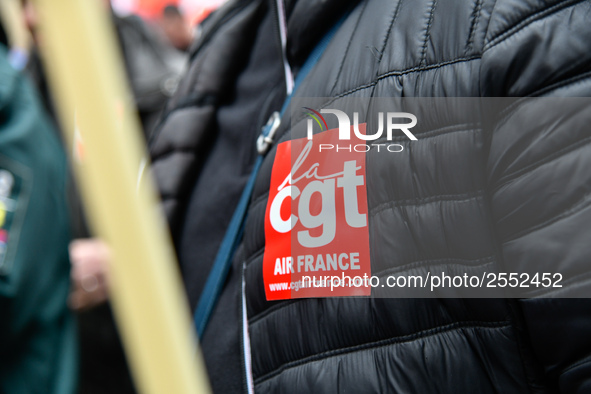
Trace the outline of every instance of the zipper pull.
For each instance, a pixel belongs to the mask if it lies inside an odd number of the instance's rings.
[[[257,140],[256,144],[257,150],[260,155],[265,155],[274,141],[275,134],[281,123],[281,118],[279,112],[275,111],[271,115],[268,121],[264,127],[263,125],[262,131]]]

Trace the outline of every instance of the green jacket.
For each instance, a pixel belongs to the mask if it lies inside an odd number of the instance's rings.
[[[66,305],[70,280],[69,276],[68,243],[69,239],[66,194],[67,171],[64,153],[28,81],[7,63],[6,50],[2,47],[0,51],[0,394],[30,394],[34,393],[53,394],[71,393],[75,391],[77,370],[75,322]]]

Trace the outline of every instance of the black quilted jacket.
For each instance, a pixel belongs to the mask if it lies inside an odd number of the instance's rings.
[[[327,298],[266,302],[262,278],[262,263],[265,244],[264,219],[275,147],[265,159],[254,190],[241,243],[224,290],[204,336],[203,347],[213,387],[218,393],[246,390],[269,393],[591,393],[591,301],[580,299],[525,298],[521,299],[441,299]],[[434,267],[472,266],[477,271],[538,269],[580,272],[591,260],[591,133],[588,110],[573,113],[572,124],[543,122],[543,114],[534,112],[519,132],[496,123],[488,127],[450,123],[442,130],[420,130],[407,156],[366,154],[370,243],[388,246],[372,256],[372,272],[425,272]],[[287,1],[288,29],[287,58],[296,72],[324,32],[345,14],[346,20],[297,94],[306,97],[466,97],[591,96],[591,2],[587,0],[421,0],[315,1]],[[180,258],[191,304],[194,308],[216,250],[256,155],[254,146],[257,133],[272,112],[278,110],[285,97],[274,3],[262,1],[233,1],[210,19],[194,48],[191,66],[152,143],[153,166]],[[215,177],[223,184],[226,175],[233,181],[222,190],[213,190],[222,206],[200,204],[199,183]],[[213,239],[201,245],[191,228],[200,225],[199,209],[213,215],[214,224],[203,230]],[[577,278],[582,294],[591,294],[585,272]],[[280,140],[288,139],[289,111],[279,130]],[[187,233],[195,236],[194,254],[185,251]],[[234,154],[219,160],[215,153],[223,145]],[[231,137],[229,121],[241,122],[240,133]],[[268,77],[244,81],[245,75],[255,75],[265,69]],[[226,173],[216,173],[215,167],[231,165]],[[248,99],[257,104],[248,110]]]

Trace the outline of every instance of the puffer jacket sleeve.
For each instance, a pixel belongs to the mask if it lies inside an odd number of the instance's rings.
[[[591,277],[590,273],[591,243],[591,117],[591,99],[572,98],[564,99],[527,99],[516,103],[507,116],[497,124],[491,134],[491,144],[488,162],[490,198],[496,233],[499,241],[499,250],[504,272],[519,274],[520,283],[527,278],[532,280],[523,282],[530,288],[520,288],[523,297],[519,303],[523,317],[525,337],[529,339],[550,380],[559,383],[563,393],[591,393],[591,298]]]
[[[490,128],[489,153],[486,162],[491,210],[505,272],[528,273],[532,278],[537,272],[539,281],[545,272],[553,284],[562,276],[561,287],[529,287],[518,303],[523,332],[539,361],[549,384],[559,393],[591,393],[591,297],[591,278],[589,266],[591,259],[591,76],[591,1],[521,2],[518,8],[509,1],[499,0],[495,5],[490,21],[482,60],[481,77],[483,95],[491,96],[546,96],[540,99],[517,99]]]

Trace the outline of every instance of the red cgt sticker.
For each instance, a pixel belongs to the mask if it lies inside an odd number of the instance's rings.
[[[368,280],[371,275],[365,161],[366,151],[360,148],[365,142],[354,137],[346,141],[339,141],[339,129],[332,129],[315,135],[311,139],[303,138],[285,142],[278,145],[272,172],[269,198],[265,218],[265,235],[266,245],[263,264],[263,274],[267,300],[315,297],[350,296],[368,296],[372,292]],[[358,130],[365,135],[365,125],[361,124]]]

